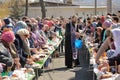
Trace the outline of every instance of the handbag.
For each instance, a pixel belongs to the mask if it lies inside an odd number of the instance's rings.
[[[82,40],[76,39],[75,42],[75,48],[78,49],[82,48],[83,43]]]

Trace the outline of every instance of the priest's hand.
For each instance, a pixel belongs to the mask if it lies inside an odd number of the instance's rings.
[[[76,38],[80,38],[81,34],[77,32],[76,33],[75,32]]]

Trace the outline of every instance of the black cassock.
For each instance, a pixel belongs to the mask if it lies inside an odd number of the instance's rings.
[[[79,65],[78,59],[74,60],[73,59],[73,53],[71,43],[72,43],[71,40],[71,22],[70,22],[66,24],[65,38],[65,65],[69,68],[73,67],[73,60],[75,63],[75,65]],[[74,26],[76,25],[72,24],[73,27],[76,27]]]
[[[67,23],[66,25],[65,38],[65,65],[68,67],[72,67],[72,53],[71,40],[71,28],[70,23]]]

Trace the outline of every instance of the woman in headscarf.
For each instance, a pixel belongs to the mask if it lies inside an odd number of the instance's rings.
[[[28,38],[29,38],[29,31],[26,29],[22,29],[18,30],[15,36],[16,38],[14,43],[16,47],[20,58],[20,62],[23,68],[26,62],[28,57],[30,57],[30,55],[31,55],[29,46],[30,46]]]
[[[30,47],[31,54],[39,53],[37,50],[37,48],[35,46],[36,41],[35,38],[36,37],[34,33],[32,32],[34,27],[32,24],[27,24],[28,26],[28,30],[30,34],[29,38],[28,39],[30,44],[29,48]]]
[[[39,48],[46,44],[47,42],[40,33],[37,25],[34,25],[34,27],[32,31],[34,34],[35,34],[33,40],[34,38],[35,43],[35,47],[38,47]]]
[[[114,29],[110,31],[108,31],[106,32],[110,34],[108,36],[101,46],[97,53],[96,60],[96,62],[98,62],[100,57],[105,51],[106,50],[107,50],[109,46],[110,48],[107,52],[107,54],[106,52],[109,61],[109,65],[111,66],[115,65],[115,61],[117,61],[117,65],[119,65],[120,63],[120,35],[119,37],[120,33],[120,29]]]
[[[22,21],[18,21],[13,29],[13,32],[16,34],[18,30],[23,29],[27,29],[27,24],[26,23]]]
[[[1,59],[0,59],[0,62],[2,62],[9,66],[6,66],[7,67],[10,66],[10,62],[12,60],[12,63],[14,67],[16,67],[16,68],[20,68],[19,57],[18,57],[18,54],[14,44],[13,42],[14,42],[15,39],[14,33],[12,31],[3,31],[2,36],[1,36],[1,44],[0,45],[1,46],[1,49],[2,49],[0,52],[1,52]],[[3,52],[7,52],[3,54]],[[4,57],[2,57],[2,55],[4,55]],[[4,49],[3,48],[2,46],[4,46]],[[9,57],[9,58],[6,58],[6,57]],[[4,50],[4,51],[1,51]],[[7,48],[5,49],[5,48]],[[4,58],[2,59],[2,58]],[[13,68],[14,69],[14,68]]]
[[[101,37],[102,27],[98,27],[96,28],[95,39],[94,43],[96,43],[100,44],[101,42]]]
[[[104,23],[102,25],[103,31],[102,29],[101,35],[101,39],[102,41],[100,42],[104,42],[107,36],[106,34],[107,28],[108,30],[111,26],[112,22],[108,20],[104,21]]]
[[[39,31],[41,35],[42,37],[43,35],[43,38],[47,41],[48,41],[48,37],[45,35],[45,31],[48,26],[49,25],[44,25],[41,27],[41,31],[40,29]]]

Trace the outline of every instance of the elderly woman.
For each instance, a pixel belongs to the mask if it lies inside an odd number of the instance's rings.
[[[108,58],[109,64],[110,66],[114,66],[116,64],[115,61],[117,61],[117,65],[119,65],[120,63],[120,35],[119,37],[120,33],[120,29],[114,29],[110,31],[108,31],[106,32],[110,34],[108,36],[101,46],[97,53],[96,60],[97,63],[100,57],[105,51],[106,50],[109,48],[111,48],[106,52],[108,53],[106,53]]]
[[[14,33],[11,31],[4,31],[1,36],[0,51],[1,49],[0,54],[0,62],[4,63],[6,66],[6,70],[8,66],[9,67],[13,65],[15,68],[20,68],[20,65],[17,51],[13,42],[14,42],[15,38]]]
[[[48,26],[49,25],[43,25],[39,31],[42,37],[43,37],[47,42],[48,38],[45,33],[45,31]]]
[[[29,46],[30,46],[28,38],[29,38],[29,31],[26,29],[22,29],[18,30],[16,35],[15,36],[16,38],[14,43],[18,51],[18,53],[20,58],[20,62],[21,64],[23,68],[25,64],[28,57],[31,55]]]
[[[35,42],[35,47],[40,48],[47,43],[47,42],[40,33],[38,27],[39,26],[34,25],[34,27],[32,31],[35,35],[34,34],[34,38],[33,38]]]
[[[101,43],[101,36],[102,28],[101,27],[97,27],[96,30],[95,39],[95,43]]]
[[[36,35],[32,32],[34,27],[32,24],[27,24],[28,26],[28,30],[30,34],[29,38],[28,38],[30,46],[29,46],[31,53],[32,54],[39,53],[39,52],[35,46],[36,42],[35,37],[36,39]]]
[[[102,25],[103,31],[102,29],[101,36],[101,41],[104,42],[107,36],[106,34],[107,28],[108,30],[111,26],[112,22],[108,20],[104,21],[104,23]]]

